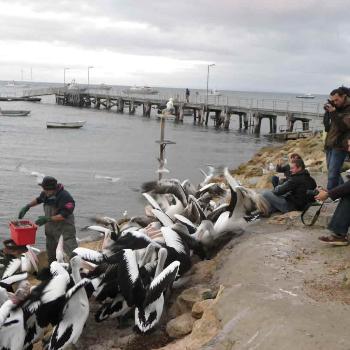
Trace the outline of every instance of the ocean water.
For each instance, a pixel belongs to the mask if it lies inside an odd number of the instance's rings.
[[[140,191],[141,183],[158,178],[155,171],[158,166],[159,145],[155,142],[160,136],[160,124],[154,116],[154,110],[151,118],[141,117],[141,106],[135,115],[118,114],[114,111],[87,109],[56,105],[52,96],[43,97],[42,103],[22,102],[0,102],[1,109],[20,109],[31,110],[30,117],[0,117],[0,239],[9,238],[8,224],[10,220],[16,218],[21,207],[40,194],[40,188],[37,184],[35,173],[55,176],[73,196],[76,202],[75,212],[78,237],[83,238],[88,234],[83,228],[91,223],[91,216],[104,215],[120,218],[126,210],[129,216],[142,214],[145,203]],[[166,139],[174,141],[176,145],[168,145],[166,151],[167,167],[170,171],[169,177],[175,177],[181,180],[188,179],[197,185],[203,178],[198,168],[206,169],[206,165],[235,167],[249,159],[260,147],[274,143],[264,136],[256,137],[248,132],[238,130],[238,120],[233,117],[229,131],[215,130],[211,121],[208,127],[193,125],[192,117],[185,117],[184,123],[176,124],[167,120],[165,132]],[[82,129],[46,129],[46,121],[75,121],[84,119],[87,123]],[[293,99],[295,95],[240,93],[226,92],[250,98],[256,97]],[[37,206],[27,213],[26,218],[33,220],[43,213],[42,206]],[[37,237],[37,246],[43,247],[44,242],[43,228],[40,228]],[[8,94],[8,88],[0,85],[0,95]],[[181,93],[182,90],[163,89],[167,93]],[[267,120],[262,127],[263,134],[268,132]],[[317,97],[322,102],[326,97]]]

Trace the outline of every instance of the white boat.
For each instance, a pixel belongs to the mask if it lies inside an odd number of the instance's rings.
[[[208,92],[208,96],[221,96],[221,93],[219,91],[215,90],[211,90]]]
[[[0,109],[0,116],[18,117],[22,117],[27,116],[29,115],[30,111],[26,110],[4,110]]]
[[[11,81],[13,82],[7,82],[5,85],[6,88],[27,88],[30,86],[27,84],[16,84],[15,81]]]
[[[151,87],[147,86],[135,86],[122,90],[123,93],[128,94],[157,94],[159,91]]]
[[[103,90],[110,90],[112,87],[103,83],[99,85],[98,84],[97,88]]]
[[[76,121],[74,122],[47,122],[46,124],[47,128],[64,128],[75,129],[83,127],[85,125],[86,121]]]
[[[312,99],[316,97],[315,96],[309,93],[304,93],[306,94],[296,96],[296,98]]]

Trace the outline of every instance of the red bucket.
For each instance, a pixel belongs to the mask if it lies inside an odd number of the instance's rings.
[[[11,221],[9,226],[10,228],[11,237],[13,240],[17,245],[21,245],[34,244],[36,239],[36,233],[38,226],[28,220],[18,220],[16,221]]]

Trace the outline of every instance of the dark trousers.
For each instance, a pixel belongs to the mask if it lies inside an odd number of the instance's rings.
[[[328,226],[329,231],[330,230],[337,235],[340,236],[346,237],[347,235],[350,224],[350,196],[347,196],[342,198],[336,208],[334,213]]]
[[[345,159],[348,153],[345,151],[333,149],[328,149],[326,152],[326,159],[327,163],[328,175],[327,190],[330,190],[334,188],[339,185],[343,184],[344,182],[340,174],[341,173],[341,169]]]

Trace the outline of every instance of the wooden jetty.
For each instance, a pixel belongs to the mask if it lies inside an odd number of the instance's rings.
[[[311,117],[318,117],[322,112],[322,107],[315,103],[303,101],[295,102],[284,100],[255,100],[224,96],[213,96],[213,99],[206,101],[205,96],[197,95],[192,96],[188,102],[185,95],[181,96],[167,95],[155,95],[149,96],[133,94],[126,94],[121,91],[107,91],[94,88],[87,88],[70,90],[66,87],[54,88],[32,90],[26,90],[23,97],[28,98],[46,95],[55,95],[57,104],[86,108],[114,110],[119,113],[125,113],[134,114],[137,107],[142,107],[142,115],[150,118],[152,109],[157,109],[159,114],[164,109],[170,97],[174,97],[175,121],[182,122],[185,114],[192,110],[193,124],[208,125],[209,120],[213,120],[215,128],[229,129],[231,117],[239,117],[239,129],[251,129],[259,135],[263,119],[269,119],[270,134],[277,134],[277,116],[286,116],[288,123],[288,131],[292,131],[295,122],[299,121],[303,122],[303,131],[308,131]]]

